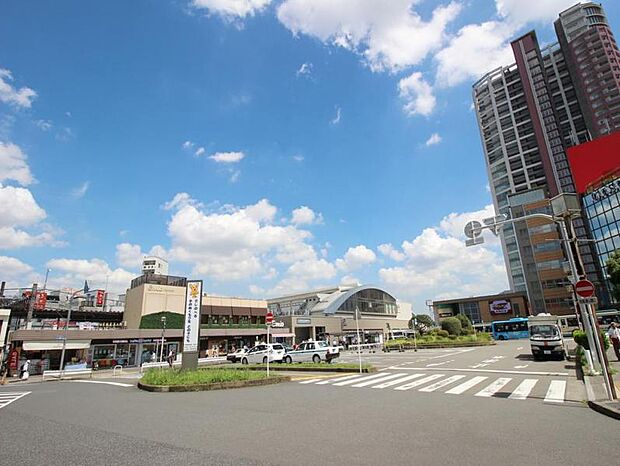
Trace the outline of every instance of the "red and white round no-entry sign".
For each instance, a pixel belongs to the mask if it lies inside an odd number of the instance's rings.
[[[578,296],[583,298],[587,298],[593,296],[595,291],[594,285],[588,280],[580,280],[574,285],[575,291]]]

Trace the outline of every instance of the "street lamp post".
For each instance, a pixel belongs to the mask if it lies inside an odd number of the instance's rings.
[[[49,273],[52,269],[51,268],[47,268],[46,271],[44,283],[43,287],[43,291],[46,291],[46,289]]]
[[[60,378],[64,377],[64,365],[66,349],[67,334],[72,310],[72,305],[73,301],[77,296],[77,294],[83,291],[83,288],[73,293],[69,301],[69,307],[66,320],[63,339],[60,364]]]
[[[570,218],[571,209],[568,205],[567,195],[563,194],[552,199],[551,203],[554,208],[559,205],[563,207],[564,215],[556,214],[552,215],[540,213],[529,214],[513,219],[509,219],[504,215],[489,218],[483,220],[484,225],[477,221],[471,221],[464,228],[465,235],[470,238],[465,241],[466,247],[485,243],[481,235],[483,229],[490,229],[496,236],[501,226],[534,219],[544,219],[555,223],[559,228],[563,243],[565,247],[565,253],[570,266],[571,276],[570,280],[573,285],[579,280],[579,275],[571,246],[571,241],[566,226],[565,217]],[[607,394],[610,399],[615,399],[615,390],[611,381],[603,348],[597,330],[597,326],[592,314],[589,304],[579,303],[579,307],[582,315],[582,319],[590,348],[595,348],[595,354],[603,371]]]
[[[162,328],[161,346],[160,351],[160,362],[163,362],[164,344],[165,333],[166,327],[166,316],[161,316]]]
[[[361,375],[362,371],[361,350],[361,343],[359,325],[359,320],[358,316],[359,312],[359,308],[356,306],[355,310],[356,326],[357,333],[358,351],[359,372]]]
[[[412,312],[412,326],[414,342],[414,352],[417,352],[417,338],[416,334],[417,320],[416,316]]]

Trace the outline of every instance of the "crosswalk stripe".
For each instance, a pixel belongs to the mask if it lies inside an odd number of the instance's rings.
[[[411,375],[394,380],[377,385],[372,387],[373,388],[377,388],[381,389],[393,386],[414,379],[415,379],[423,376],[427,374],[415,374]]]
[[[364,381],[378,378],[383,377],[387,374],[383,373],[379,373],[381,374],[376,374],[359,378],[347,380],[342,382],[335,383],[332,385],[337,386],[343,386],[355,383]]]
[[[475,394],[475,396],[482,397],[491,397],[512,380],[512,378],[499,378],[485,388],[479,392]]]
[[[324,379],[318,378],[316,378],[314,379],[305,380],[298,383],[302,384],[308,384],[316,382],[323,380]]]
[[[440,388],[444,387],[464,378],[464,375],[455,375],[443,380],[437,382],[433,384],[423,388],[419,389],[420,392],[432,392]]]
[[[322,385],[340,381],[342,381],[360,377],[360,374],[356,374],[352,375],[341,377],[334,378],[326,380],[322,380],[321,382],[317,382],[316,385]]]
[[[6,396],[5,397],[0,403],[0,409],[5,407],[12,403],[13,402],[31,393],[32,392],[20,392],[18,393],[4,393],[2,394]],[[9,399],[7,395],[12,395]]]
[[[566,386],[566,381],[557,380],[553,380],[550,384],[544,400],[546,402],[563,403],[565,394]]]
[[[440,378],[444,376],[444,374],[433,374],[422,379],[412,382],[408,384],[396,387],[394,390],[408,390]]]
[[[489,377],[483,376],[476,376],[461,384],[445,392],[445,393],[450,394],[461,394],[473,387],[477,385],[487,379]]]
[[[510,399],[525,400],[532,390],[537,383],[539,379],[524,379],[521,383],[512,393],[509,397]]]
[[[383,382],[387,380],[406,375],[406,373],[395,373],[397,374],[393,374],[387,375],[381,378],[363,382],[353,385],[351,386],[356,388],[365,387],[379,382]]]

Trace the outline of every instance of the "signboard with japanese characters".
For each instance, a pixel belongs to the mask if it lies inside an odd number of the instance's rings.
[[[186,291],[185,314],[183,344],[183,352],[197,352],[198,350],[201,307],[202,287],[202,280],[196,280],[194,281],[188,281]]]
[[[497,300],[489,303],[489,307],[490,313],[494,315],[503,314],[509,314],[512,310],[510,300]]]

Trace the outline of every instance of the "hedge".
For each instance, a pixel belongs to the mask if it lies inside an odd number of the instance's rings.
[[[161,317],[164,316],[166,317],[166,329],[182,329],[184,324],[184,315],[165,311],[164,312],[160,312],[143,316],[140,323],[140,329],[161,329],[162,327]]]

